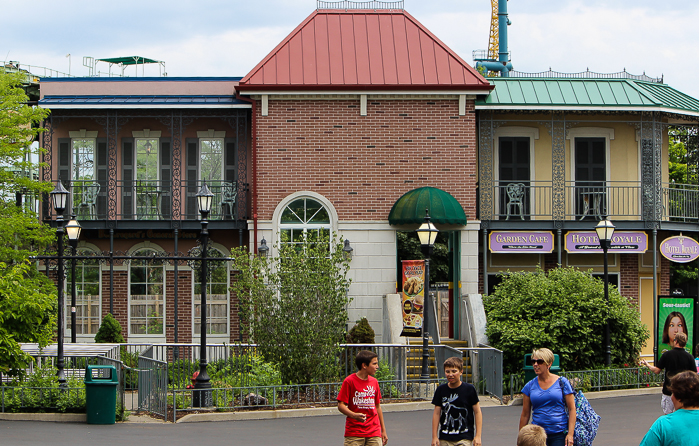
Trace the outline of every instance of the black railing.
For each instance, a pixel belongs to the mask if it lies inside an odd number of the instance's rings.
[[[566,181],[562,189],[556,190],[551,181],[500,181],[494,183],[492,195],[492,215],[495,220],[521,221],[526,220],[551,220],[554,215],[554,201],[560,199],[563,205],[563,214],[566,220],[586,220],[595,221],[607,216],[612,219],[631,219],[641,220],[644,214],[643,207],[650,204],[644,202],[641,182],[633,181]],[[692,222],[699,222],[699,185],[665,183],[659,198],[663,221]],[[485,203],[479,201],[479,209],[482,213],[488,210]]]
[[[175,219],[188,220],[198,220],[200,216],[196,196],[202,185],[202,181],[181,181],[179,189],[179,212],[175,215],[174,211],[178,208],[174,203],[176,190],[171,181],[151,180],[116,180],[115,196],[116,208],[110,212],[108,184],[93,180],[73,180],[68,182],[64,181],[65,186],[70,192],[66,206],[67,212],[73,213],[79,221],[109,220],[111,215],[120,220],[158,221]],[[238,220],[246,218],[246,186],[240,187],[237,182],[217,180],[205,182],[214,196],[209,219],[213,221],[220,220]],[[50,206],[45,207],[46,219],[56,218],[53,211]],[[25,196],[25,201],[30,199]]]

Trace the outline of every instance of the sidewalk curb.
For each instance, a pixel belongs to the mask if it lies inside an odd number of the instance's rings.
[[[177,421],[177,423],[204,422],[257,420],[264,419],[299,418],[303,417],[320,416],[341,415],[337,407],[329,407],[302,409],[290,409],[268,410],[241,412],[227,412],[205,413],[187,415]],[[429,410],[434,407],[430,402],[424,401],[422,402],[414,402],[382,404],[381,406],[383,413],[394,412],[400,412],[424,410]]]
[[[73,413],[0,413],[0,420],[7,421],[36,421],[53,422],[76,423],[86,423],[87,414]]]

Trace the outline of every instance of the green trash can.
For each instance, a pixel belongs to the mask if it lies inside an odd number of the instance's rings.
[[[87,365],[84,381],[86,390],[86,411],[88,424],[114,424],[116,416],[116,391],[118,384],[118,378],[115,366],[91,365]]]
[[[525,375],[524,380],[525,384],[531,380],[536,377],[533,367],[531,363],[531,354],[525,354],[524,357],[524,367],[523,367]],[[552,365],[549,372],[556,374],[560,372],[560,368],[559,355],[554,354],[554,360]]]

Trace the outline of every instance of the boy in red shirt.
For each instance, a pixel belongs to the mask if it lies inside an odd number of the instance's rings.
[[[350,375],[344,380],[337,398],[339,411],[347,417],[344,438],[344,446],[379,446],[387,444],[388,440],[380,403],[381,396],[378,382],[374,377],[378,367],[378,359],[376,353],[366,350],[362,350],[357,354],[355,362],[359,371]]]

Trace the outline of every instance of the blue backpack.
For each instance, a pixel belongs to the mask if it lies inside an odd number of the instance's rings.
[[[578,391],[575,395],[576,419],[574,434],[574,446],[591,446],[596,436],[601,418],[594,410],[585,396],[582,391]],[[559,379],[560,386],[564,401],[565,399],[563,382]]]

